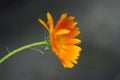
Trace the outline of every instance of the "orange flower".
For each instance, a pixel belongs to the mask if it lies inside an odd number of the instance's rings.
[[[73,64],[77,64],[78,63],[77,60],[80,54],[81,48],[75,44],[80,44],[81,42],[82,41],[74,37],[77,37],[79,34],[80,33],[79,28],[76,27],[77,23],[77,22],[74,21],[74,17],[72,16],[67,17],[67,14],[66,13],[62,14],[59,20],[55,26],[54,27],[53,19],[50,13],[48,11],[47,15],[48,23],[47,25],[43,20],[39,19],[38,19],[41,24],[49,31],[50,35],[50,37],[49,42],[52,49],[55,53],[61,62],[62,64],[65,68],[71,68],[75,65]]]

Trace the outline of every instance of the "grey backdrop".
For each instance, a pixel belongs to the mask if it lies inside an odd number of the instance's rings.
[[[36,52],[30,49],[24,51],[14,56],[4,63],[0,65],[0,80],[120,80],[120,25],[120,0],[0,0],[0,58],[1,58],[7,54],[8,54],[8,52],[5,47],[8,47],[10,51],[27,44],[36,42],[44,40],[45,36],[45,30],[43,26],[36,20],[39,18],[41,18],[46,21],[46,12],[49,12],[48,11],[53,15],[55,22],[57,21],[62,13],[66,12],[69,14],[67,15],[72,15],[76,17],[76,21],[79,23],[78,26],[79,27],[81,31],[81,35],[78,37],[82,40],[82,44],[78,45],[81,46],[83,50],[82,49],[81,55],[78,61],[79,63],[72,69],[64,69],[58,59],[54,54],[52,51],[48,50],[49,51],[44,51],[45,53],[44,55],[38,52]]]

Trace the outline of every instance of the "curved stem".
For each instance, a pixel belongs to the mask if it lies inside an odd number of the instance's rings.
[[[47,45],[49,43],[46,41],[41,41],[43,42],[38,42],[26,45],[14,50],[2,58],[0,60],[0,64],[1,64],[8,59],[18,53],[26,49],[37,46],[42,45]]]

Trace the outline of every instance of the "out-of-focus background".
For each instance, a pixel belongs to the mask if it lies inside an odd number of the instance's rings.
[[[43,41],[45,38],[45,28],[40,24],[39,23],[37,19],[41,18],[46,21],[47,21],[46,17],[46,13],[49,11],[52,15],[56,23],[62,13],[66,12],[69,14],[67,15],[72,15],[76,17],[76,21],[79,23],[78,26],[79,27],[81,31],[81,35],[78,37],[82,40],[82,44],[78,45],[81,46],[83,50],[82,51],[78,61],[79,62],[75,67],[71,69],[67,69],[63,68],[63,67],[58,59],[54,54],[53,52],[49,50],[45,51],[44,50],[45,54],[42,54],[33,50],[29,49],[26,50],[14,56],[8,60],[4,63],[0,65],[0,80],[120,80],[120,0],[0,0],[0,58],[1,58],[7,54],[8,54],[7,48],[11,51],[17,48],[27,44],[32,43],[39,41]]]

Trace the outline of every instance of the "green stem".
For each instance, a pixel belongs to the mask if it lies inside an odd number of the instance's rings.
[[[8,59],[14,55],[26,49],[37,46],[42,45],[48,45],[48,42],[46,41],[41,41],[43,42],[38,42],[26,45],[14,50],[2,58],[0,60],[0,64],[1,64]]]

